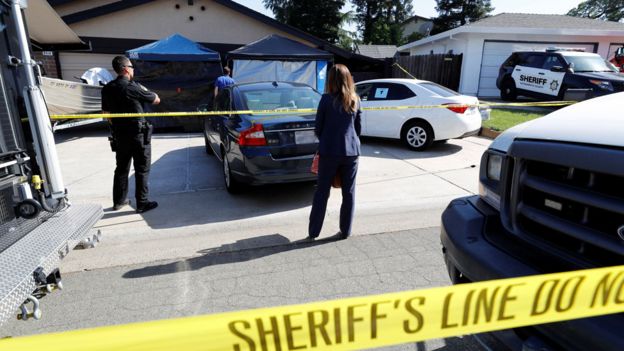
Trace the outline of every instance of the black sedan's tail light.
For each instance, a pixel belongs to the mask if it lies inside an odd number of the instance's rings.
[[[240,132],[238,140],[240,146],[263,146],[267,145],[267,143],[264,132],[263,125],[261,124],[255,124],[250,128]]]

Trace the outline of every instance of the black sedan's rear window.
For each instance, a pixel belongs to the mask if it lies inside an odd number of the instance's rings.
[[[271,88],[253,89],[247,89],[241,92],[243,102],[245,109],[254,110],[292,109],[296,109],[317,108],[321,95],[310,87],[272,87]]]

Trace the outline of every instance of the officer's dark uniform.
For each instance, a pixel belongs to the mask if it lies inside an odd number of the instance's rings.
[[[130,167],[131,159],[134,163],[136,186],[136,205],[138,209],[148,203],[148,179],[151,162],[151,128],[145,118],[112,118],[112,129],[116,154],[116,167],[114,175],[113,196],[114,205],[121,204],[126,200],[128,189],[128,178]],[[102,110],[112,113],[143,113],[143,103],[153,103],[157,95],[123,76],[119,76],[102,88]]]

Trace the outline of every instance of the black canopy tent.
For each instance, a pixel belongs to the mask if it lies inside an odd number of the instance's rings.
[[[219,54],[177,33],[161,40],[127,51],[127,56],[133,61],[135,80],[158,94],[162,100],[160,105],[150,107],[151,112],[195,111],[198,105],[211,102],[215,79],[223,73]],[[186,129],[197,130],[201,125],[201,119],[167,118],[159,118],[152,120],[157,127],[169,127],[183,125]]]
[[[310,85],[318,90],[322,91],[324,87],[327,65],[333,61],[333,55],[328,52],[308,46],[299,42],[274,34],[265,37],[228,53],[227,58],[228,62],[233,60],[233,78],[239,83],[259,81],[272,81],[276,80],[302,82]]]
[[[305,45],[299,42],[277,35],[270,35],[261,39],[229,52],[227,56],[227,60],[240,59],[275,60],[323,60],[330,61],[334,58],[331,53]]]

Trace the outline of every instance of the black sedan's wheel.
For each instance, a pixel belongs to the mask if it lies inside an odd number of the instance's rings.
[[[517,98],[517,92],[515,82],[511,79],[505,79],[501,84],[500,93],[501,99],[505,101],[515,101]]]
[[[206,154],[211,155],[215,154],[214,153],[210,145],[210,143],[205,133],[204,132],[205,148]]]
[[[225,153],[223,155],[223,163],[222,161],[223,168],[223,172],[226,189],[229,193],[234,194],[238,193],[242,190],[242,186],[237,180],[233,178],[228,159]]]
[[[402,140],[406,145],[409,148],[416,151],[421,151],[426,149],[432,144],[433,140],[433,132],[430,126],[426,122],[420,121],[414,121],[407,124],[403,129],[401,137]]]

